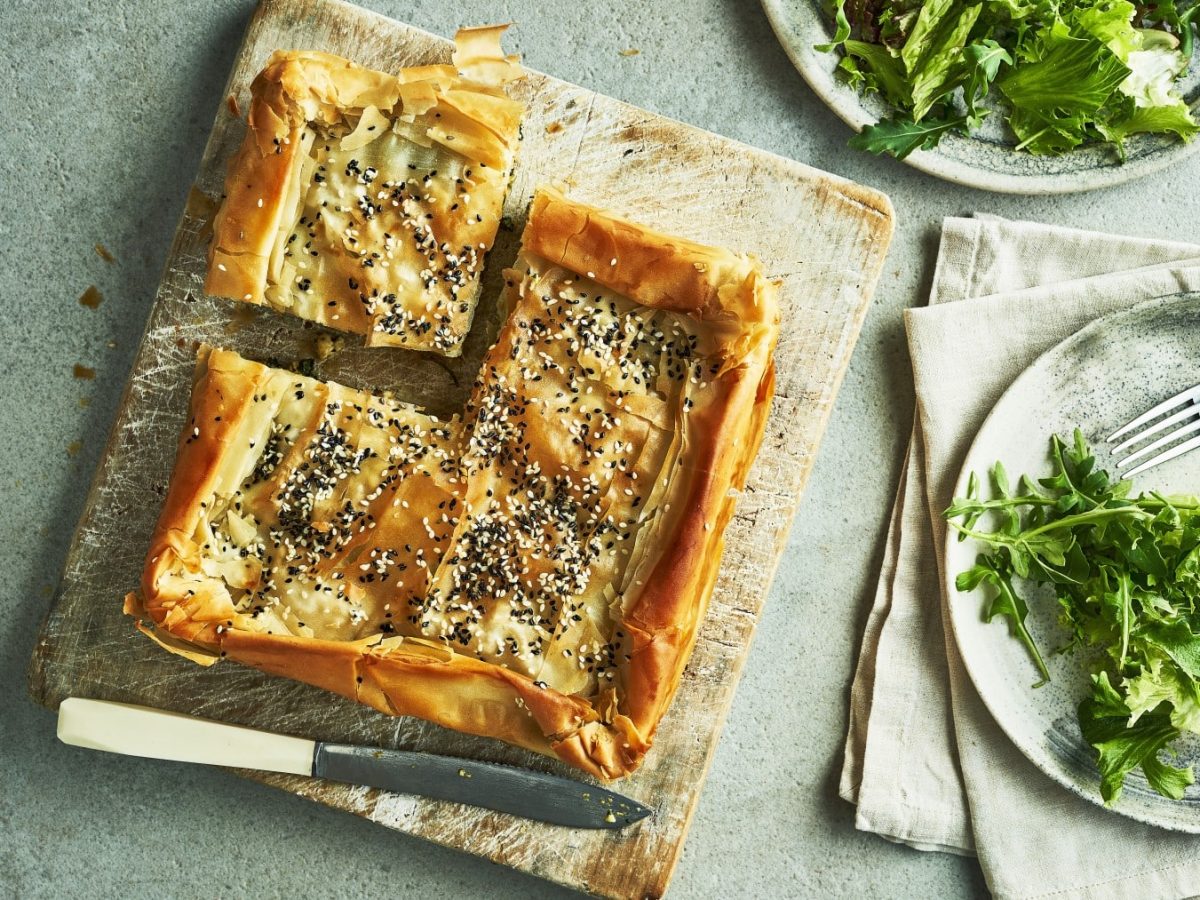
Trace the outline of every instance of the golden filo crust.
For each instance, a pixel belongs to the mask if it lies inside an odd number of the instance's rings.
[[[223,201],[215,219],[205,288],[210,294],[270,306],[340,330],[362,334],[369,346],[403,346],[457,356],[473,317],[483,259],[495,239],[519,137],[522,104],[505,96],[505,85],[523,74],[519,64],[500,50],[501,26],[460,30],[452,65],[413,66],[393,74],[363,68],[344,58],[316,51],[277,51],[252,83],[246,136],[229,166]]]
[[[658,234],[548,191],[537,192],[520,256],[506,276],[509,317],[486,357],[463,418],[441,423],[403,404],[262,366],[222,350],[202,350],[192,408],[138,597],[127,608],[150,619],[169,650],[221,656],[329,689],[393,715],[412,715],[556,756],[601,778],[619,778],[640,766],[678,684],[718,571],[724,530],[762,435],[773,382],[772,352],[778,331],[777,289],[751,258]]]

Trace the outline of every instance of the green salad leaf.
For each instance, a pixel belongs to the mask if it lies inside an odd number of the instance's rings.
[[[1007,619],[1011,634],[1026,646],[1043,679],[1033,686],[1038,687],[1049,681],[1050,676],[1040,653],[1027,629],[1025,622],[1028,614],[1028,607],[1022,597],[1013,588],[1010,571],[1006,571],[1001,558],[980,553],[974,567],[958,575],[956,579],[956,588],[960,591],[971,591],[984,582],[994,587],[994,592],[984,611],[985,621],[990,622],[999,615]]]
[[[944,514],[961,540],[973,540],[982,546],[973,566],[955,578],[958,591],[985,590],[983,619],[1004,618],[1013,637],[1025,645],[1042,684],[1051,678],[1041,650],[1027,623],[1030,602],[1054,602],[1063,637],[1062,653],[1082,651],[1080,664],[1090,666],[1094,689],[1077,707],[1081,733],[1095,751],[1105,803],[1116,803],[1128,774],[1139,769],[1156,792],[1177,799],[1193,781],[1192,769],[1176,767],[1163,759],[1182,732],[1200,733],[1200,499],[1151,493],[1132,496],[1130,482],[1112,479],[1101,469],[1079,430],[1068,443],[1055,435],[1050,442],[1051,473],[1035,481],[1024,475],[1015,484],[1000,462],[993,467],[986,497],[979,477],[971,476],[964,496],[956,498]]]
[[[915,150],[933,148],[946,133],[966,133],[979,127],[990,111],[999,111],[1021,150],[1036,154],[1060,154],[1089,143],[1105,143],[1123,160],[1128,137],[1149,132],[1190,140],[1200,129],[1175,84],[1189,64],[1200,11],[1200,0],[1160,0],[1138,5],[1126,0],[838,0],[831,10],[836,28],[831,40],[816,49],[843,54],[837,72],[856,90],[880,95],[893,110],[873,128],[851,141],[856,148],[902,157]]]
[[[815,49],[822,52],[830,52],[845,43],[851,33],[851,26],[846,13],[846,0],[838,0],[834,13],[836,26],[835,34],[830,42],[816,45]]]
[[[961,128],[966,123],[966,116],[946,119],[928,119],[923,122],[915,122],[910,119],[885,119],[874,125],[866,125],[861,133],[850,139],[849,146],[875,153],[887,153],[901,159],[917,149],[928,149],[936,145],[942,134],[950,130]]]
[[[964,48],[964,55],[967,66],[967,75],[963,93],[964,101],[970,115],[980,120],[984,114],[976,108],[979,100],[986,96],[1002,65],[1013,65],[1013,59],[1010,53],[993,40],[987,39]]]
[[[845,55],[838,67],[847,77],[852,84],[861,84],[863,88],[884,95],[893,105],[902,106],[911,102],[910,86],[905,79],[901,61],[880,45],[849,39],[845,44]]]
[[[1014,109],[1008,121],[1020,142],[1017,148],[1045,154],[1060,153],[1080,145],[1087,139],[1088,129],[1095,116],[1131,72],[1105,44],[1093,37],[1081,38],[1072,36],[1064,29],[1051,29],[1036,49],[1036,57],[1025,57],[1024,64],[1011,69],[996,85]]]
[[[1101,777],[1101,795],[1109,806],[1118,800],[1126,777],[1133,770],[1140,767],[1151,785],[1157,792],[1172,799],[1181,799],[1185,789],[1195,780],[1191,768],[1176,768],[1160,761],[1159,753],[1181,734],[1165,713],[1156,711],[1141,716],[1136,722],[1130,723],[1129,711],[1122,697],[1110,683],[1107,674],[1102,672],[1094,678],[1093,695],[1080,703],[1078,712],[1081,731],[1085,739],[1096,749]]]
[[[1103,0],[1090,6],[1078,6],[1073,13],[1074,20],[1083,31],[1100,41],[1122,62],[1127,62],[1131,53],[1142,48],[1143,34],[1132,25],[1138,9],[1126,0]]]
[[[1125,115],[1110,121],[1098,120],[1095,125],[1102,135],[1113,144],[1120,156],[1124,159],[1124,140],[1132,134],[1145,133],[1170,133],[1188,141],[1200,131],[1200,127],[1193,118],[1187,106],[1181,100],[1168,105],[1147,107],[1137,107],[1131,102]]]

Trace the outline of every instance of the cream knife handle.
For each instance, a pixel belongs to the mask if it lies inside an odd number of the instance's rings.
[[[311,776],[315,741],[200,719],[177,713],[127,704],[72,697],[61,702],[59,710],[57,736],[64,743],[85,748],[148,758],[247,768]]]

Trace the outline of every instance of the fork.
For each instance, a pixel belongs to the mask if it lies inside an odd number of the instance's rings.
[[[1187,389],[1144,412],[1109,436],[1108,443],[1127,435],[1124,440],[1112,447],[1111,451],[1118,459],[1117,466],[1123,477],[1130,477],[1190,451],[1200,446],[1200,384]],[[1167,431],[1137,449],[1132,448],[1165,431]],[[1155,455],[1145,458],[1150,453],[1165,448]],[[1126,450],[1132,450],[1121,458],[1120,454]]]

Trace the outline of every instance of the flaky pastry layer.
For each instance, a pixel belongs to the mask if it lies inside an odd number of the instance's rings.
[[[413,66],[392,74],[362,68],[341,57],[314,51],[276,51],[252,84],[247,134],[228,171],[224,199],[215,220],[206,283],[208,293],[279,309],[334,328],[364,335],[368,346],[398,346],[458,356],[474,315],[483,260],[495,239],[519,137],[522,104],[505,96],[504,85],[523,76],[521,67],[499,49],[502,26],[460,30],[452,65]]]
[[[405,404],[252,363],[224,350],[202,351],[189,420],[138,598],[127,607],[150,617],[163,644],[202,662],[220,655],[332,690],[391,714],[413,715],[557,756],[602,778],[621,777],[640,765],[679,682],[716,577],[725,529],[762,435],[773,384],[772,352],[778,331],[777,289],[753,259],[660,234],[544,190],[535,195],[517,264],[506,273],[508,318],[483,364],[463,418],[442,423]]]

